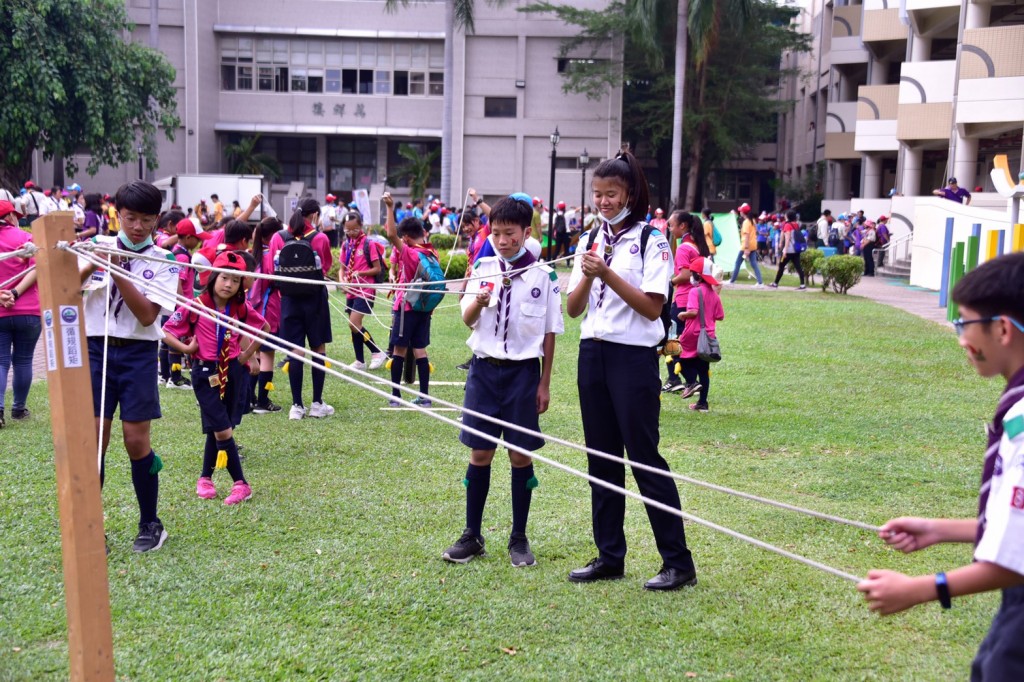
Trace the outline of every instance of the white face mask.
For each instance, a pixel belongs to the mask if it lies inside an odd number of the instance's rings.
[[[623,222],[627,218],[631,211],[631,208],[628,206],[624,206],[622,210],[615,217],[611,219],[607,219],[607,222],[611,225],[617,225]]]

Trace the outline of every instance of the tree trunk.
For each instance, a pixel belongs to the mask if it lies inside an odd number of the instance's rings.
[[[670,211],[680,207],[679,202],[679,194],[681,187],[682,149],[685,79],[688,50],[688,20],[689,4],[688,0],[678,0],[675,58],[673,120],[671,157]]]
[[[455,205],[456,200],[451,194],[452,155],[453,151],[454,80],[453,76],[454,64],[455,13],[454,6],[455,0],[445,0],[445,25],[443,103],[441,153],[441,184],[440,199],[450,205]],[[461,198],[459,204],[461,208]]]
[[[692,149],[690,159],[690,166],[688,174],[685,206],[695,210],[699,210],[695,204],[703,144],[705,135],[706,126],[702,121],[693,137]],[[698,68],[698,111],[703,112],[705,96],[707,67],[703,65]]]
[[[15,164],[10,161],[9,155],[5,154],[3,150],[0,150],[0,188],[6,189],[12,192],[13,195],[17,196],[19,191],[27,180],[31,179],[32,159],[32,155],[30,150],[21,155],[23,162]]]
[[[53,159],[53,186],[61,187],[61,188],[65,187],[65,160],[62,154],[55,153]]]

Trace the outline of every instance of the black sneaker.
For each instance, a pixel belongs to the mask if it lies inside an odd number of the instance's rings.
[[[467,528],[456,542],[443,553],[442,558],[447,561],[455,563],[465,564],[475,557],[485,555],[485,541],[483,537],[475,534]]]
[[[3,410],[0,410],[0,429],[4,428],[5,424],[6,425],[4,417],[4,413]]]
[[[521,567],[532,566],[536,564],[535,558],[532,552],[527,538],[525,534],[513,534],[510,538],[508,546],[509,555],[513,567]]]
[[[468,371],[470,368],[470,361],[467,361],[456,366],[456,370],[457,369],[464,371]]]
[[[272,401],[268,400],[266,404],[256,403],[252,411],[255,414],[265,414],[278,412],[282,410],[281,406],[274,404]]]
[[[173,378],[169,379],[166,385],[167,388],[172,388],[190,390],[192,387],[190,380],[183,377],[175,379]]]
[[[701,390],[702,386],[699,382],[694,382],[694,383],[685,385],[682,390],[681,398],[685,399],[690,397],[697,393]]]
[[[677,379],[674,380],[670,379],[661,387],[661,392],[674,392],[678,391],[683,390],[684,386],[682,382]]]
[[[30,411],[26,408],[12,408],[11,418],[16,421],[24,420],[28,419],[31,415]]]
[[[162,524],[159,521],[139,524],[139,532],[132,548],[134,552],[141,553],[158,550],[163,544],[168,536]]]

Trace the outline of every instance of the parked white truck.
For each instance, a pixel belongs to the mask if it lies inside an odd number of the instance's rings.
[[[263,175],[193,174],[180,174],[158,180],[153,183],[163,194],[162,210],[168,210],[174,205],[180,206],[183,211],[187,213],[189,208],[193,208],[202,200],[206,200],[208,206],[212,208],[211,195],[217,194],[225,209],[225,215],[230,215],[233,201],[237,200],[242,208],[246,208],[254,195],[263,194]],[[261,221],[263,207],[259,206],[250,217],[250,221]]]

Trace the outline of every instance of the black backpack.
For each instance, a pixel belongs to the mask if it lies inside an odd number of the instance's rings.
[[[567,232],[567,227],[565,219],[564,214],[556,214],[555,219],[554,226],[556,235],[560,236],[564,236]]]
[[[671,312],[672,288],[670,284],[669,292],[666,296],[660,316],[664,331],[663,338],[656,345],[656,347],[662,347],[668,339],[669,330],[671,325]],[[647,243],[652,232],[656,230],[654,226],[644,223],[642,229],[640,243],[640,250],[641,260],[645,257]],[[591,249],[595,242],[598,230],[596,226],[590,230],[587,246],[587,250]]]
[[[274,258],[274,275],[304,279],[319,283],[324,280],[320,255],[312,248],[311,241],[314,233],[297,239],[288,229],[278,232],[285,244]],[[277,283],[277,287],[283,295],[301,297],[310,297],[315,295],[322,289],[321,285],[282,281]]]
[[[383,250],[376,261],[379,266],[379,270],[374,279],[375,283],[385,283],[388,279],[388,268],[383,259]],[[364,256],[366,262],[368,266],[372,266],[374,262],[371,255],[370,242],[369,238],[364,238],[363,246]]]

